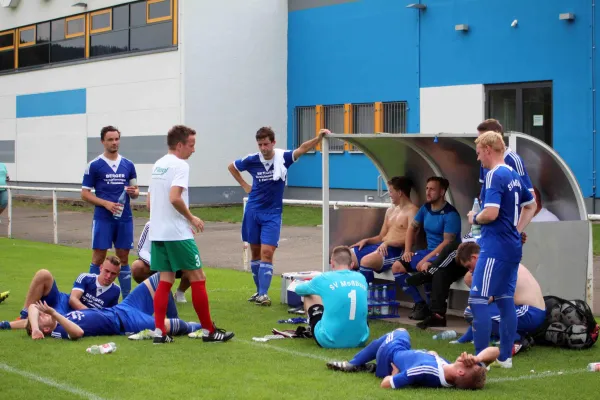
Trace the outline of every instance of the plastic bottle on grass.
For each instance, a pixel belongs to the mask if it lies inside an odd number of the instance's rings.
[[[439,334],[433,335],[432,339],[433,338],[435,340],[444,340],[453,339],[457,337],[457,335],[456,331],[452,330],[447,330],[443,332],[442,332]]]
[[[117,346],[114,342],[110,342],[110,343],[99,345],[94,345],[86,349],[87,352],[91,354],[103,354],[112,353],[116,351],[117,350]]]
[[[592,362],[594,363],[589,363],[587,367],[587,371],[592,372],[600,372],[600,362]]]

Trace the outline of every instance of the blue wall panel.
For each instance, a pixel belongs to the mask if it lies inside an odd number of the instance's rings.
[[[16,96],[16,118],[42,117],[63,115],[82,114],[86,114],[86,89],[71,90],[22,95]]]

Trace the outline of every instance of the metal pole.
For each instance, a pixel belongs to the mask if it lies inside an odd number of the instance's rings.
[[[10,188],[7,188],[8,198],[8,230],[7,234],[8,238],[12,238],[12,192]]]
[[[323,272],[329,271],[329,139],[325,136],[321,144],[322,150],[322,199],[323,203],[322,210],[322,252],[323,262],[322,268]]]
[[[57,213],[57,199],[56,192],[54,189],[52,192],[53,218],[53,239],[54,244],[58,244],[58,240]]]

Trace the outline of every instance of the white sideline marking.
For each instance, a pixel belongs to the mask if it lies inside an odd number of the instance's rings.
[[[94,394],[72,386],[62,383],[53,380],[36,374],[21,370],[15,368],[3,363],[0,363],[0,369],[10,373],[16,374],[21,376],[56,388],[91,400],[104,400],[104,399]]]
[[[327,362],[331,361],[331,359],[317,355],[306,353],[296,351],[287,349],[260,342],[249,341],[241,339],[234,339],[235,341],[259,347],[266,348],[285,353],[297,356],[305,357]]]
[[[514,377],[509,377],[493,378],[487,379],[487,382],[497,383],[518,381],[525,380],[530,380],[539,379],[558,376],[569,375],[577,374],[586,372],[586,369],[576,369],[578,370],[556,371],[549,371],[538,373],[530,373],[530,375],[525,375]]]

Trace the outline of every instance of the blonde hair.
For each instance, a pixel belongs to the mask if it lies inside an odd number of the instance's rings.
[[[456,388],[461,389],[469,389],[474,390],[483,389],[485,385],[486,381],[487,372],[486,367],[479,366],[478,369],[474,366],[469,368],[465,369],[465,375],[456,377],[455,384]]]
[[[493,151],[503,153],[505,150],[505,146],[503,138],[500,133],[491,131],[487,131],[479,136],[475,141],[475,143],[481,145],[482,147],[489,146]]]

